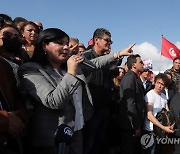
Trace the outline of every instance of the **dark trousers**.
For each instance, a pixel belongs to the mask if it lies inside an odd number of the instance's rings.
[[[76,131],[73,133],[72,142],[70,145],[66,145],[65,148],[65,154],[82,154],[83,150],[83,143],[82,130],[77,130],[79,131]]]
[[[140,137],[134,137],[133,134],[134,136],[134,131],[127,130],[121,129],[120,132],[120,148],[121,154],[141,154],[142,152],[142,150],[140,142]]]
[[[3,142],[0,138],[0,154],[22,154],[23,152],[23,150],[21,144],[22,144],[20,138],[18,139],[10,139],[6,141],[8,142]]]
[[[27,147],[26,148],[25,154],[54,154],[82,154],[83,144],[82,134],[82,130],[78,130],[80,131],[75,131],[73,134],[72,141],[70,145],[67,145],[65,143],[61,143],[59,144],[63,144],[66,146],[58,146],[60,145],[55,146],[55,145],[51,147],[47,147],[41,146],[43,147],[37,147],[30,145]],[[63,149],[57,149],[59,148],[65,148]]]
[[[57,148],[55,147],[31,147],[31,149],[28,149],[30,150],[26,153],[24,154],[36,154],[34,153],[41,154],[57,154]]]
[[[1,145],[0,146],[0,154],[21,154],[18,152],[13,150],[7,146]]]
[[[88,121],[85,125],[83,134],[84,138],[84,141],[83,154],[101,154],[102,149],[102,145],[104,137],[106,132],[109,116],[109,110],[105,108],[101,108],[101,109],[96,110],[93,116],[90,121]]]
[[[115,119],[115,115],[113,114],[111,114],[109,118],[109,120],[107,129],[103,144],[103,149],[102,154],[119,154],[120,152],[120,147],[119,143],[120,139],[120,128],[117,124]]]

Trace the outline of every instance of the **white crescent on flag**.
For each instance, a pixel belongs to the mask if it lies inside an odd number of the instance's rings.
[[[180,56],[180,49],[178,48],[172,43],[166,39],[167,38],[162,37],[162,42],[161,51],[161,55],[166,56],[164,57],[168,58],[172,60],[177,57]]]
[[[169,49],[169,53],[172,57],[176,57],[177,56],[176,53],[173,48],[171,48]]]

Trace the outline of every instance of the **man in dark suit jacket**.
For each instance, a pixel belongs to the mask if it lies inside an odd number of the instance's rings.
[[[153,89],[153,87],[152,82],[148,80],[148,77],[149,69],[144,69],[144,71],[142,72],[140,72],[140,77],[138,78],[138,82],[141,86],[143,91],[144,97],[146,93],[152,89]]]
[[[137,83],[138,73],[143,71],[143,63],[140,56],[138,55],[133,55],[127,58],[127,65],[129,70],[122,79],[120,87],[120,104],[118,112],[118,117],[117,121],[120,128],[121,138],[120,145],[122,154],[132,154],[136,151],[137,145],[136,147],[137,139],[138,141],[141,134],[141,128],[144,122],[144,97],[143,92],[140,85]]]

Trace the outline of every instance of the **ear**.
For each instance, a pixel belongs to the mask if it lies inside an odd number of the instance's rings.
[[[97,37],[95,37],[94,40],[94,44],[96,44],[96,42],[97,42],[99,38]]]
[[[43,50],[46,51],[47,51],[47,44],[43,42],[42,45]]]
[[[133,63],[132,65],[133,66],[131,67],[136,69],[136,63]]]
[[[20,30],[22,37],[25,38],[24,33],[23,35],[24,31],[22,30]]]

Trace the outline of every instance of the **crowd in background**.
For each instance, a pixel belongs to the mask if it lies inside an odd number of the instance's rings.
[[[153,125],[155,125],[167,133],[172,134],[177,137],[180,136],[180,132],[174,130],[179,130],[178,118],[180,113],[180,107],[178,103],[180,95],[180,57],[176,57],[172,63],[172,68],[168,69],[163,73],[153,74],[151,65],[146,65],[146,60],[142,60],[140,55],[133,53],[133,49],[134,43],[124,49],[117,52],[111,52],[111,34],[106,28],[97,28],[94,32],[92,38],[88,43],[87,47],[77,38],[72,37],[62,30],[56,27],[44,29],[43,24],[39,21],[29,21],[22,17],[17,17],[13,19],[9,16],[5,14],[0,14],[0,153],[9,154],[30,154],[34,153],[43,154],[55,154],[61,151],[66,154],[134,154],[173,153],[179,148],[174,145],[158,145],[156,142],[151,148],[143,149],[140,140],[143,135],[153,133]],[[54,137],[57,127],[65,124],[73,130],[71,141],[64,146],[60,146],[54,141]],[[177,123],[169,126],[163,126],[156,118],[156,114],[163,108],[168,110],[172,110],[179,115],[175,117]],[[127,61],[122,65],[123,56],[127,56]]]

